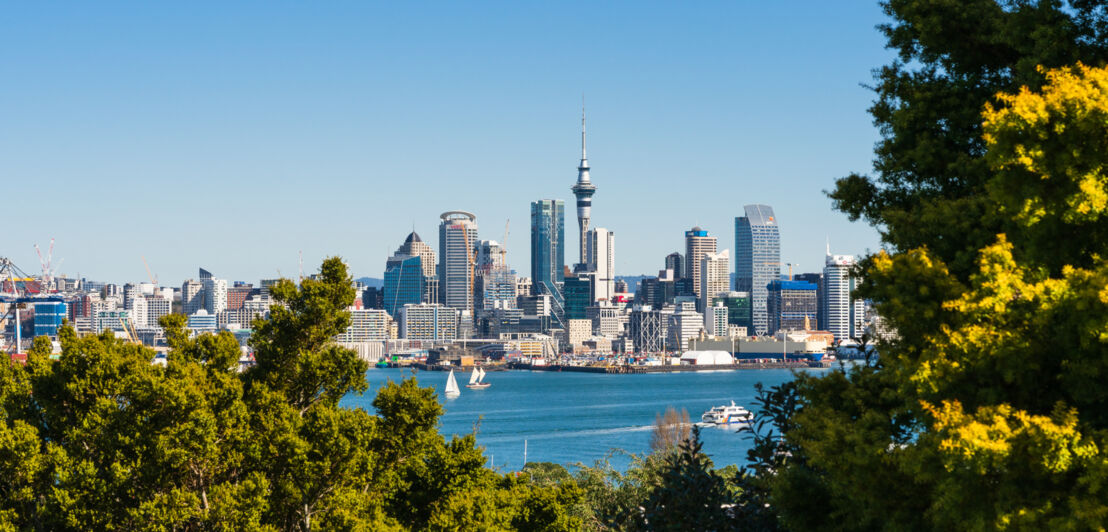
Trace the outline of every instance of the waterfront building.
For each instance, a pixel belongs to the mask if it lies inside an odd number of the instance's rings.
[[[771,207],[766,205],[748,205],[744,207],[745,216],[735,218],[735,267],[736,275],[735,290],[751,293],[753,330],[755,334],[764,335],[770,330],[767,306],[767,286],[772,281],[780,279],[781,270],[780,251],[780,239],[777,220]]]
[[[350,308],[351,322],[347,329],[336,337],[337,342],[349,343],[388,340],[389,317],[386,311],[377,309],[358,309]]]
[[[586,263],[588,272],[593,273],[592,302],[611,301],[615,293],[614,286],[614,233],[604,228],[597,228],[587,231],[587,258]]]
[[[33,305],[34,312],[33,325],[33,333],[34,337],[41,336],[56,337],[58,328],[62,325],[63,321],[68,317],[68,308],[66,303],[62,301],[47,301],[43,302],[35,302]]]
[[[815,323],[817,316],[817,285],[806,281],[791,281],[775,280],[769,284],[767,294],[767,310],[769,318],[769,326],[771,334],[781,331],[792,331],[803,330]]]
[[[629,316],[628,329],[628,335],[631,339],[636,352],[645,353],[661,353],[665,351],[668,333],[669,317],[673,311],[673,307],[661,308],[655,308],[648,305],[635,306]]]
[[[705,312],[705,330],[708,335],[718,337],[729,337],[728,309],[722,301],[715,300],[713,305],[707,308]]]
[[[475,215],[464,211],[447,211],[440,216],[439,237],[439,262],[438,272],[441,303],[453,308],[471,312],[473,307],[474,248],[478,241],[478,228]]]
[[[692,292],[698,298],[701,294],[701,261],[704,256],[710,253],[715,253],[717,249],[717,239],[699,227],[694,227],[690,230],[685,232],[686,247],[685,266],[686,277],[691,278]]]
[[[586,148],[585,113],[583,107],[582,112],[581,150],[581,158],[578,168],[578,177],[576,183],[570,188],[576,199],[577,213],[579,224],[580,263],[586,263],[587,252],[586,247],[587,237],[591,215],[591,199],[598,187],[591,183],[590,170],[587,159]]]
[[[864,300],[853,298],[853,293],[859,280],[851,276],[850,272],[855,264],[853,255],[831,255],[828,248],[823,276],[825,285],[822,303],[822,313],[825,317],[825,323],[820,323],[820,328],[832,333],[836,341],[854,338],[861,338],[864,332],[866,322]]]
[[[699,293],[698,309],[704,312],[714,306],[713,300],[718,294],[728,292],[730,288],[730,259],[729,250],[724,250],[718,253],[705,253],[699,263],[700,288]]]
[[[422,302],[425,294],[425,284],[424,269],[422,264],[423,256],[395,255],[387,260],[384,275],[383,297],[384,309],[390,316],[396,316],[399,309],[408,304],[417,304]]]
[[[399,337],[414,340],[452,341],[458,338],[459,317],[460,311],[455,308],[440,304],[424,304],[406,304],[400,309],[399,326]]]
[[[545,199],[531,202],[531,275],[532,281],[531,294],[536,295],[549,294],[561,304],[562,299],[561,288],[564,278],[564,253],[565,247],[564,224],[564,204],[562,200]]]
[[[592,320],[584,319],[571,318],[567,320],[568,325],[566,331],[567,336],[566,343],[573,348],[578,348],[582,346],[585,340],[589,339],[592,335]]]
[[[667,350],[672,351],[683,352],[688,349],[689,340],[697,337],[704,326],[704,315],[695,311],[695,302],[686,302],[677,305],[673,313],[668,316],[668,327]]]
[[[805,281],[810,282],[817,285],[817,318],[812,324],[815,329],[820,330],[825,330],[827,323],[825,299],[826,300],[824,279],[822,273],[804,273],[797,274],[790,280]]]
[[[684,257],[680,252],[673,252],[665,257],[665,269],[673,271],[673,280],[685,278]]]

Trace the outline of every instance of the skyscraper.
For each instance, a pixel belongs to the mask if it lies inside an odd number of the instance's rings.
[[[778,226],[772,208],[766,205],[748,205],[744,207],[745,216],[735,218],[736,278],[736,290],[751,293],[753,334],[765,335],[769,329],[767,309],[767,286],[770,282],[780,279],[780,240]]]
[[[532,295],[548,294],[557,299],[560,305],[562,299],[561,289],[564,279],[564,251],[565,247],[564,228],[564,202],[560,200],[545,199],[531,202],[531,257]]]
[[[849,255],[831,255],[829,248],[825,263],[823,301],[821,301],[821,313],[825,318],[824,328],[834,335],[835,340],[841,340],[861,337],[864,330],[864,300],[854,299],[852,295],[856,285],[856,279],[850,276],[850,271],[854,264],[854,257]]]
[[[579,225],[580,263],[586,263],[587,254],[586,243],[586,234],[588,230],[591,213],[591,198],[597,188],[590,180],[589,167],[586,154],[585,112],[583,106],[582,113],[581,160],[579,165],[577,182],[571,188],[576,200]]]
[[[700,296],[698,300],[699,309],[707,315],[708,311],[714,306],[714,301],[718,294],[728,292],[730,285],[729,275],[730,271],[730,262],[729,249],[718,253],[707,253],[702,257],[699,268],[700,272]]]
[[[684,259],[680,252],[673,252],[665,257],[665,268],[673,271],[674,280],[685,278],[684,263]]]
[[[614,233],[604,228],[595,228],[587,232],[587,270],[593,274],[593,292],[592,297],[594,302],[603,301],[611,301],[614,291]]]
[[[478,241],[478,228],[475,215],[464,211],[447,211],[440,216],[439,237],[439,256],[438,275],[440,286],[440,300],[447,306],[473,314],[473,282],[475,257],[474,249]]]
[[[425,281],[424,270],[422,266],[422,257],[397,254],[387,260],[383,286],[383,297],[384,309],[390,316],[398,317],[398,312],[404,305],[421,303],[424,295]]]
[[[699,227],[694,227],[690,230],[685,232],[686,245],[685,264],[685,277],[691,279],[693,294],[699,298],[701,294],[701,274],[700,270],[701,260],[707,253],[715,253],[717,249],[717,239]]]
[[[420,256],[424,279],[424,292],[421,302],[430,303],[438,302],[439,298],[438,292],[437,261],[436,253],[430,245],[422,241],[418,234],[413,231],[407,237],[404,242],[398,249],[395,255]]]

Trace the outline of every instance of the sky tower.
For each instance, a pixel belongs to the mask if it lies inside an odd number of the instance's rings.
[[[571,188],[576,200],[579,225],[579,244],[580,250],[579,263],[584,264],[586,260],[586,234],[589,228],[589,222],[591,214],[591,198],[597,188],[590,180],[589,168],[586,153],[585,105],[582,106],[581,160],[579,165],[577,182]]]

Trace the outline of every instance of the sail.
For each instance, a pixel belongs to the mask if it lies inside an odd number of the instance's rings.
[[[485,372],[483,369],[479,369],[478,381],[483,383],[485,376]]]
[[[453,370],[451,370],[449,374],[447,382],[445,391],[446,395],[460,395],[460,390],[454,376]]]
[[[468,385],[472,385],[478,382],[480,378],[480,370],[476,367],[474,367],[469,380]]]

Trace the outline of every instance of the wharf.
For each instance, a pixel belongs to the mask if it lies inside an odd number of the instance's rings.
[[[831,366],[817,362],[792,361],[794,362],[768,361],[766,362],[739,362],[735,364],[719,365],[658,365],[654,366],[636,365],[591,366],[571,365],[534,365],[522,363],[512,363],[505,365],[479,366],[486,372],[517,370],[614,374],[636,374],[736,370],[789,369],[825,368]],[[468,372],[474,369],[474,365],[458,366],[430,365],[423,363],[398,364],[390,362],[388,368],[408,368],[423,371],[449,371]]]
[[[733,370],[778,369],[801,369],[825,366],[818,363],[798,362],[776,362],[752,363],[741,362],[736,364],[718,365],[658,365],[654,366],[636,365],[592,366],[558,365],[545,365],[513,364],[510,369],[517,369],[538,371],[599,373],[610,374],[638,374]]]

